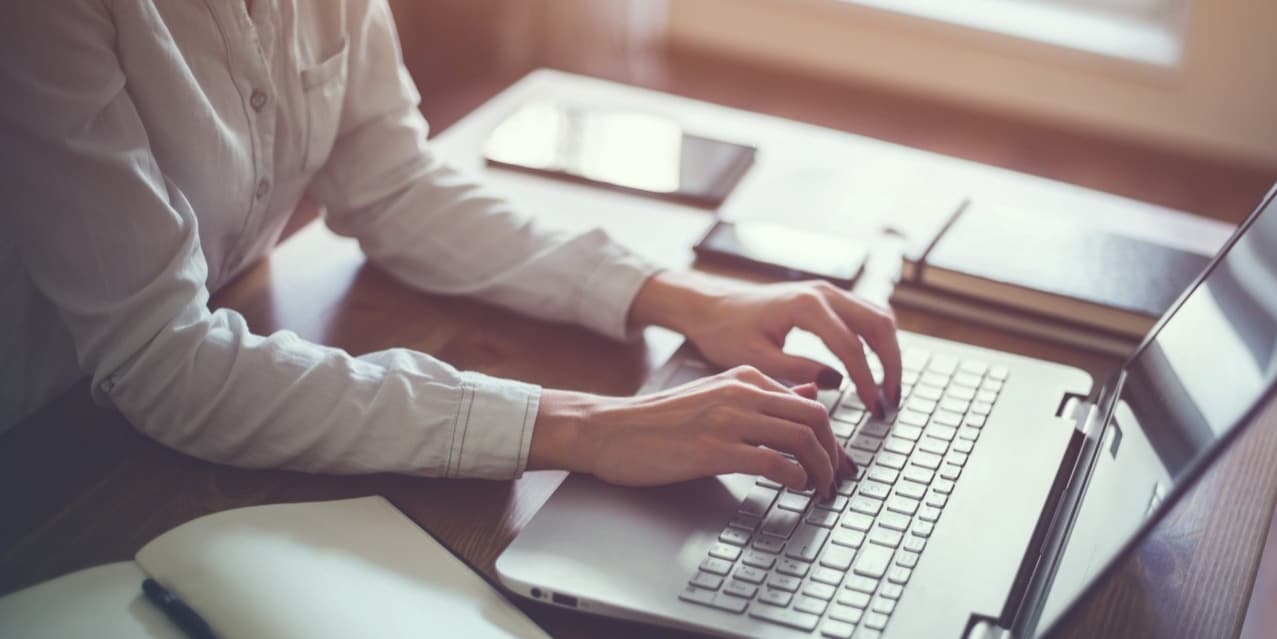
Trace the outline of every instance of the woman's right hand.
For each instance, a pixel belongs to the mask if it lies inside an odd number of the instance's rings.
[[[567,391],[543,390],[529,455],[529,469],[555,468],[590,474],[610,483],[633,486],[657,485],[728,473],[758,474],[797,491],[812,487],[824,499],[832,498],[838,478],[851,476],[856,468],[833,434],[825,407],[815,400],[815,385],[788,388],[753,368],[744,366],[650,395],[635,397],[607,397]],[[793,455],[795,462],[781,453]]]

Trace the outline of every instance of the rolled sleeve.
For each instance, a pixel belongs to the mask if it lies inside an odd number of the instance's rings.
[[[495,479],[506,479],[520,476],[526,468],[541,391],[540,387],[520,382],[492,378],[478,373],[464,373],[461,398],[448,458],[446,475],[450,477],[473,477]]]
[[[576,309],[576,321],[588,328],[615,339],[630,340],[636,339],[641,332],[628,324],[628,315],[633,302],[644,283],[659,270],[656,266],[619,245],[609,241],[593,252],[593,267],[587,271]]]

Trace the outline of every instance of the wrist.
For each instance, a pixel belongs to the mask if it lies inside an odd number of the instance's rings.
[[[581,473],[593,474],[600,436],[596,417],[610,398],[579,392],[544,389],[540,399],[538,412],[534,425],[527,466],[529,470],[564,470]]]
[[[631,307],[630,326],[660,326],[687,335],[703,324],[706,319],[712,316],[712,307],[725,294],[727,286],[721,280],[693,273],[662,271],[649,278],[640,289]]]

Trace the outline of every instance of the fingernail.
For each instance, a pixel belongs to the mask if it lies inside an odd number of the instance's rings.
[[[901,389],[899,385],[895,385],[892,390],[893,405],[896,409],[900,409],[901,399]]]
[[[881,419],[885,419],[887,413],[885,397],[880,389],[874,403],[875,416]]]
[[[824,368],[818,374],[816,378],[816,383],[819,388],[827,390],[840,388],[843,377],[839,372],[831,368]]]

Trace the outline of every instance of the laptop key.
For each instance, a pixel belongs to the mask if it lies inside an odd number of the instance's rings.
[[[803,595],[799,595],[794,604],[794,609],[798,611],[815,615],[819,615],[823,614],[827,605],[827,601],[819,598]]]
[[[914,445],[911,441],[897,437],[891,437],[886,440],[884,447],[885,450],[903,455],[907,455],[913,452]]]
[[[965,406],[959,411],[953,411],[943,407],[934,414],[931,419],[931,423],[947,426],[956,427],[961,426],[963,419],[963,412],[965,412]]]
[[[723,584],[723,577],[713,574],[705,572],[698,572],[696,576],[691,579],[691,585],[710,590],[716,590]]]
[[[868,538],[871,543],[887,547],[894,548],[900,544],[903,537],[902,532],[880,527],[871,532]],[[873,547],[872,544],[867,547]]]
[[[756,485],[775,490],[778,490],[782,488],[781,484],[769,479],[763,477],[759,477],[756,482]]]
[[[867,592],[856,590],[844,590],[838,597],[837,603],[846,606],[859,609],[863,609],[869,605],[872,596]]]
[[[689,585],[682,590],[679,596],[680,600],[706,605],[711,605],[716,595],[715,591],[701,588],[695,586]]]
[[[876,612],[871,612],[866,614],[862,621],[864,626],[872,630],[883,630],[888,622],[889,618],[887,615]]]
[[[839,527],[833,530],[830,539],[831,543],[855,549],[860,547],[864,541],[866,533],[862,531]]]
[[[719,537],[719,541],[727,544],[731,544],[741,546],[745,545],[750,539],[750,532],[733,526],[729,526],[723,530]]]
[[[815,628],[821,618],[817,615],[773,606],[764,606],[754,605],[749,608],[749,615],[754,618],[809,632]]]
[[[951,381],[951,385],[975,389],[981,385],[981,375],[965,371],[960,371],[954,375]]]
[[[946,391],[945,396],[950,397],[963,402],[969,402],[975,399],[977,395],[975,388],[957,385],[953,385]]]
[[[919,537],[926,538],[930,536],[934,530],[934,524],[929,522],[920,521],[915,523],[912,530],[912,534]]]
[[[852,511],[843,514],[840,526],[860,531],[868,531],[872,525],[874,520],[871,515],[877,512],[875,511],[868,514],[856,511],[855,499],[852,500]],[[862,506],[865,508],[870,508],[870,506]]]
[[[845,571],[850,568],[854,555],[854,550],[845,546],[835,545],[830,545],[823,553],[820,561],[821,565],[842,571]]]
[[[887,509],[894,512],[912,516],[919,509],[919,503],[917,500],[897,495],[889,498],[886,502]]]
[[[911,521],[911,517],[895,512],[883,512],[878,519],[878,524],[885,528],[902,532],[907,531]]]
[[[890,431],[891,427],[890,423],[873,418],[865,423],[861,428],[861,432],[876,437],[883,437]]]
[[[897,470],[903,469],[908,458],[906,456],[887,451],[882,451],[877,457],[877,462],[886,467]]]
[[[961,472],[961,467],[953,464],[944,464],[944,466],[939,469],[939,474],[942,479],[951,480],[956,480],[959,476]]]
[[[971,412],[978,415],[987,416],[992,411],[992,405],[987,402],[976,401],[972,403],[970,408]]]
[[[767,580],[767,585],[771,588],[792,592],[796,592],[801,584],[801,579],[791,576],[778,574],[774,574]]]
[[[880,466],[876,466],[869,469],[865,479],[887,484],[892,484],[896,482],[899,476],[899,471]]]
[[[908,536],[904,542],[904,550],[909,552],[920,553],[925,547],[926,542],[925,538],[918,536]]]
[[[903,591],[903,586],[899,584],[887,583],[888,584],[883,584],[879,590],[879,595],[886,598],[898,600],[902,595]]]
[[[829,611],[829,618],[851,624],[855,624],[859,622],[863,614],[863,609],[845,605],[840,603],[833,603]]]
[[[841,496],[848,497],[853,493],[858,484],[856,481],[850,480],[841,480],[837,486],[836,493]]]
[[[810,582],[803,588],[803,594],[808,596],[827,601],[833,598],[837,591],[836,587],[826,584],[815,582]]]
[[[906,583],[911,575],[912,569],[900,566],[889,569],[886,576],[889,582],[890,582],[902,585]]]
[[[960,439],[953,443],[953,451],[970,454],[973,449],[974,443],[972,440]]]
[[[846,509],[848,498],[847,496],[837,495],[834,499],[828,502],[817,501],[815,505],[817,509],[832,511],[838,513]]]
[[[952,452],[947,455],[945,459],[946,462],[957,466],[964,466],[968,459],[968,455],[960,452]]]
[[[937,455],[923,451],[918,451],[913,455],[912,460],[913,464],[931,470],[939,468],[943,458]]]
[[[826,510],[814,509],[806,519],[807,523],[825,528],[832,528],[838,521],[839,513]]]
[[[947,441],[931,437],[925,437],[918,444],[919,450],[939,455],[944,455],[948,450],[949,446]]]
[[[819,567],[812,571],[811,580],[820,583],[826,584],[837,587],[841,582],[844,574],[844,570],[836,570],[831,568]]]
[[[916,398],[910,398],[906,403],[905,408],[922,413],[931,414],[938,407],[936,402],[914,397]]]
[[[728,526],[734,528],[749,532],[756,530],[761,521],[759,517],[738,513],[729,522]],[[746,535],[745,540],[737,543],[737,545],[742,545],[748,541],[748,535]]]
[[[718,575],[725,575],[729,573],[732,566],[732,562],[720,558],[710,557],[701,562],[700,567],[702,571]]]
[[[774,499],[776,498],[778,491],[758,485],[755,485],[750,491],[742,502],[738,510],[741,513],[758,517],[763,517],[767,512]]]
[[[864,546],[857,556],[853,569],[856,574],[879,579],[885,574],[894,550],[885,546],[871,543]]]
[[[919,427],[925,426],[929,418],[927,414],[915,411],[905,409],[900,411],[897,417],[898,424],[909,425]]]
[[[778,508],[769,512],[763,521],[761,531],[764,535],[769,535],[780,538],[786,538],[790,536],[799,522],[801,517],[799,513]]]
[[[758,600],[759,602],[774,606],[788,606],[792,599],[792,594],[786,591],[769,587],[764,589]]]
[[[850,639],[851,635],[855,628],[854,624],[844,622],[834,619],[830,619],[821,624],[820,629],[821,635],[833,639]]]
[[[930,506],[924,506],[920,508],[917,516],[923,523],[933,523],[938,520],[941,510],[938,508]]]
[[[900,550],[895,556],[895,560],[898,566],[912,569],[916,566],[919,556],[918,552],[913,552],[906,550]]]
[[[764,552],[776,554],[781,552],[785,545],[783,540],[772,537],[760,536],[754,540],[753,544],[755,548]]]
[[[729,594],[736,597],[740,597],[746,599],[752,599],[756,594],[758,590],[758,586],[747,582],[732,580],[727,585],[722,592]]]
[[[787,491],[780,496],[776,504],[777,508],[798,512],[802,512],[806,510],[811,501],[811,496]]]
[[[889,615],[894,611],[896,603],[895,600],[880,597],[875,599],[871,608],[873,612]]]
[[[873,436],[862,432],[853,437],[847,444],[852,448],[872,453],[877,451],[881,446],[883,442],[882,438]]]
[[[736,560],[741,555],[741,548],[732,545],[721,543],[712,545],[708,552],[710,556],[731,562]]]
[[[916,442],[921,438],[923,431],[922,427],[918,425],[900,424],[896,424],[891,431],[892,435],[908,440]]]
[[[869,515],[876,515],[881,508],[881,502],[873,499],[862,496],[851,498],[849,506],[852,511]]]
[[[715,597],[713,601],[710,605],[719,609],[735,613],[743,613],[749,604],[749,600],[744,598],[733,596],[720,591]]]
[[[739,566],[733,576],[738,580],[757,585],[762,583],[765,579],[767,575],[766,570],[751,566]]]
[[[867,497],[878,500],[884,500],[890,495],[890,485],[875,481],[867,480],[861,484],[860,490],[860,494]]]
[[[979,438],[980,430],[969,426],[964,426],[958,430],[958,436],[960,439],[974,441]]]
[[[947,479],[941,479],[936,481],[932,487],[937,492],[943,494],[950,494],[954,487],[954,481]]]
[[[927,436],[947,442],[952,441],[958,432],[955,427],[932,423],[926,428],[925,433]]]
[[[900,483],[896,489],[897,494],[914,499],[918,499],[922,498],[926,490],[926,485],[912,480],[905,480]]]
[[[951,356],[937,353],[933,355],[928,365],[927,370],[949,377],[956,371],[958,364],[958,360]]]
[[[787,544],[786,553],[788,557],[810,562],[815,560],[821,548],[825,543],[828,536],[828,531],[820,527],[805,524],[800,526]]]
[[[777,564],[775,569],[777,573],[797,577],[802,577],[806,575],[810,567],[810,564],[783,557]]]

